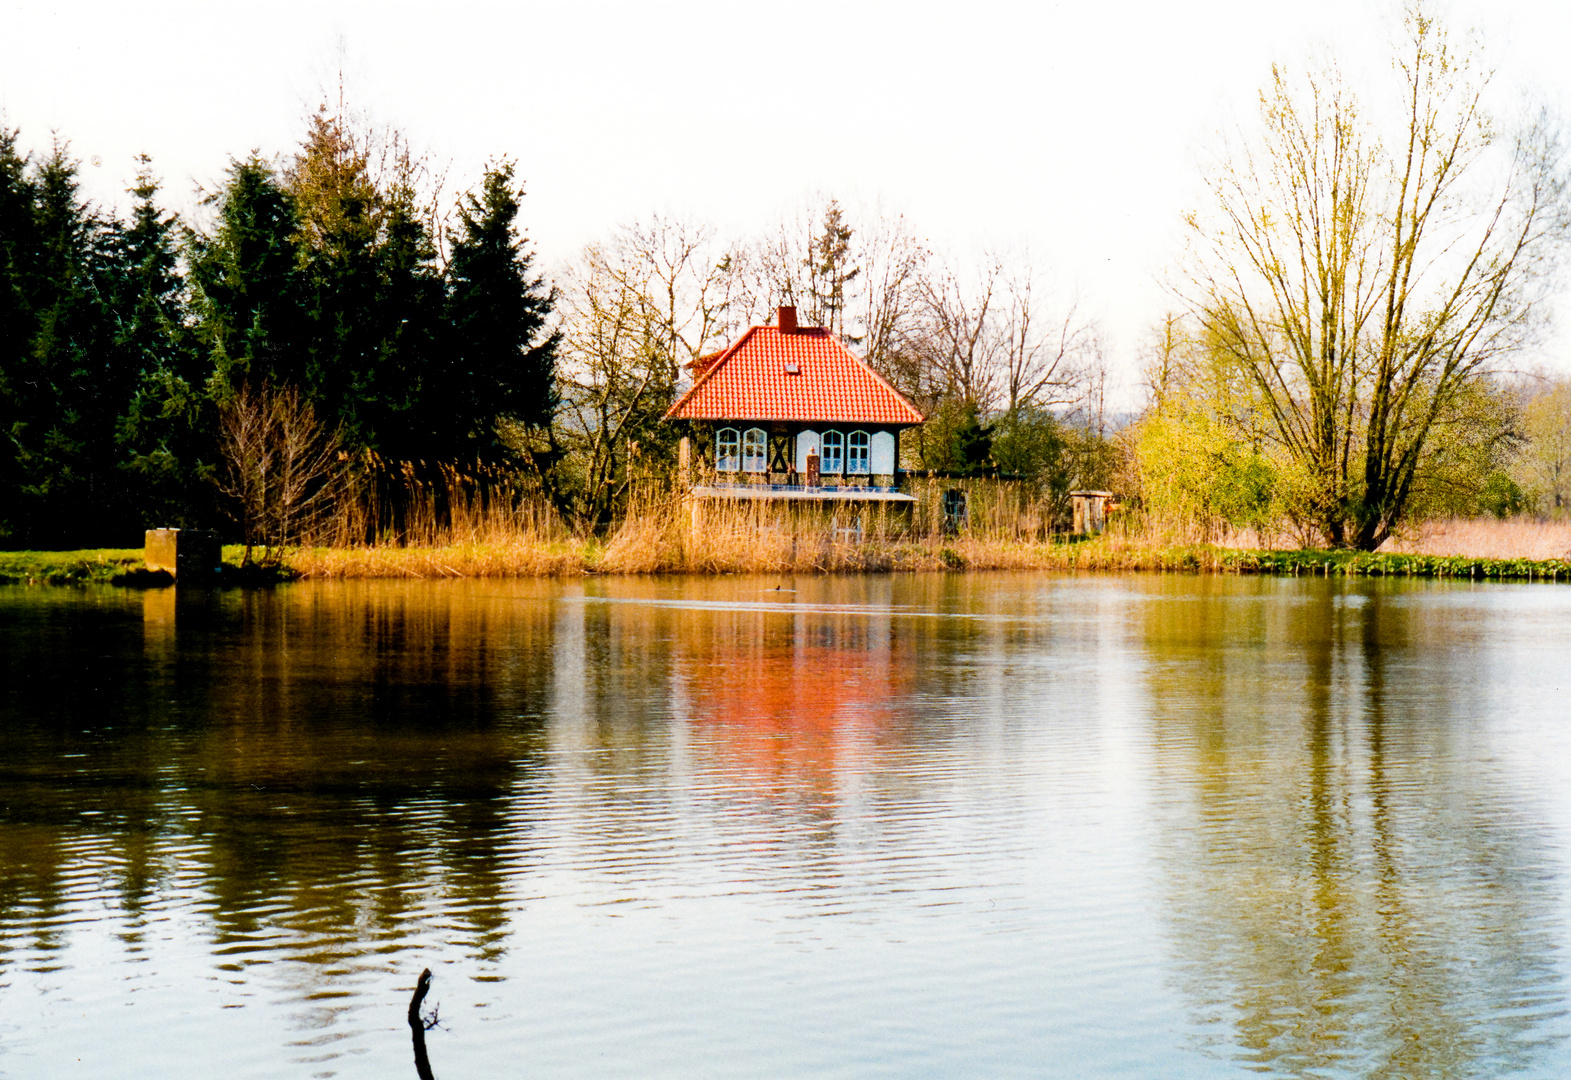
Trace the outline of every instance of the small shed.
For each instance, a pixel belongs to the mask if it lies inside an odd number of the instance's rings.
[[[1115,497],[1114,492],[1097,490],[1076,490],[1070,492],[1073,520],[1073,533],[1083,535],[1094,535],[1104,531],[1106,524],[1106,514]]]

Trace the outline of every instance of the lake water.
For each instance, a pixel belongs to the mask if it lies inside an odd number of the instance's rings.
[[[1227,577],[962,575],[302,584],[249,593],[0,588],[0,1077],[414,1077],[404,1010],[419,970],[435,972],[430,1054],[438,1077],[1563,1077],[1571,1073],[1571,587]]]

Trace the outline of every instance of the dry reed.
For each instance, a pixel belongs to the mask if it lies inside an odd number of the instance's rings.
[[[323,578],[548,576],[586,573],[588,543],[569,534],[537,485],[520,475],[482,467],[467,473],[448,466],[425,472],[409,464],[387,466],[373,458],[354,480],[349,495],[341,500],[335,514],[301,547],[288,556],[289,567],[304,577]]]
[[[1492,518],[1438,521],[1426,523],[1388,541],[1379,549],[1383,552],[1428,555],[1454,555],[1474,558],[1547,560],[1571,558],[1571,521],[1543,522],[1527,517],[1500,520]]]
[[[662,484],[647,484],[634,493],[619,525],[605,538],[571,534],[538,486],[512,473],[442,469],[429,474],[404,466],[366,474],[314,542],[291,553],[288,565],[302,576],[316,578],[540,577],[590,574],[887,572],[958,569],[1247,572],[1269,569],[1254,552],[1279,547],[1283,538],[1241,534],[1217,539],[1184,522],[1116,521],[1101,537],[1073,542],[1051,530],[1059,510],[1022,484],[917,480],[914,504],[695,499]],[[1503,558],[1558,559],[1571,550],[1571,523],[1549,525],[1520,520],[1436,523],[1385,547],[1387,552]],[[963,520],[945,515],[944,493],[958,488],[967,493]]]
[[[517,485],[484,491],[463,474],[451,473],[429,482],[407,472],[401,478],[399,530],[381,528],[382,543],[317,544],[297,550],[288,561],[296,573],[312,578],[573,576],[582,574],[887,572],[968,569],[1067,570],[1221,570],[1227,568],[1216,549],[1115,530],[1094,540],[1071,543],[1050,531],[1054,510],[1021,485],[967,482],[967,509],[963,522],[946,518],[941,499],[956,483],[918,482],[916,504],[781,502],[767,500],[695,499],[658,484],[636,491],[619,526],[605,540],[568,534],[540,494]],[[333,538],[365,535],[375,520],[391,517],[366,495],[334,524]]]

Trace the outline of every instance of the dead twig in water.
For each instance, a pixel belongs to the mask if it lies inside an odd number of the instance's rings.
[[[429,1061],[425,1041],[425,1033],[429,1026],[434,1026],[434,1019],[430,1025],[420,1016],[420,1008],[429,990],[432,974],[428,968],[422,971],[410,1002],[407,1017],[412,1034],[415,1064],[419,1080],[435,1080]]]

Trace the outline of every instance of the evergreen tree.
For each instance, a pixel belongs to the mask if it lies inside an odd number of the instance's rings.
[[[128,514],[127,493],[114,475],[116,422],[135,388],[136,372],[126,368],[114,347],[110,296],[114,227],[79,198],[76,164],[64,143],[57,143],[30,175],[30,221],[23,233],[32,243],[13,247],[9,257],[13,287],[20,296],[22,318],[7,361],[11,493],[7,525],[13,540],[33,546],[59,546],[124,538]]]
[[[250,380],[297,386],[314,398],[316,389],[310,381],[310,329],[305,307],[306,283],[297,241],[299,226],[293,197],[280,185],[271,167],[254,152],[248,159],[232,161],[226,185],[208,201],[218,207],[218,224],[213,236],[190,235],[190,266],[195,295],[198,340],[211,360],[211,392],[221,397]]]
[[[382,209],[381,198],[369,174],[367,150],[352,138],[339,117],[327,115],[324,109],[312,119],[310,131],[284,180],[296,208],[302,275],[302,296],[309,340],[307,366],[301,385],[323,416],[341,421],[353,443],[375,442],[362,413],[373,395],[381,341],[386,333],[387,314],[378,302],[378,247]]]
[[[383,237],[378,256],[377,309],[383,316],[372,380],[368,383],[363,408],[369,430],[374,434],[373,448],[392,460],[411,460],[430,456],[433,448],[420,443],[418,417],[438,354],[446,296],[433,238],[416,209],[414,186],[405,171],[387,195]]]
[[[442,315],[442,288],[434,242],[416,210],[412,163],[405,154],[397,157],[391,189],[383,191],[371,174],[370,138],[353,136],[340,117],[329,116],[320,111],[285,180],[297,207],[311,337],[311,365],[307,381],[321,413],[342,423],[346,439],[394,458],[409,457],[417,444],[408,436],[412,414],[418,405],[422,374],[435,355],[436,331]]]
[[[556,294],[530,272],[532,257],[515,225],[523,189],[513,187],[513,164],[505,161],[489,168],[478,191],[469,193],[458,205],[459,234],[453,243],[450,261],[446,359],[427,384],[423,404],[438,455],[448,461],[497,456],[503,451],[496,422],[505,418],[537,430],[548,429],[556,408],[554,380],[559,334],[544,331]]]
[[[18,131],[0,127],[0,542],[10,542],[19,527],[18,511],[22,482],[20,441],[27,431],[21,399],[25,363],[32,337],[32,320],[23,279],[36,246],[33,236],[33,187],[28,174],[28,160],[17,151]]]
[[[845,336],[846,328],[845,312],[850,299],[850,285],[860,275],[860,268],[851,264],[851,241],[856,231],[844,220],[843,211],[836,199],[831,199],[826,207],[821,231],[814,237],[807,260],[810,318],[837,335]],[[847,337],[852,344],[861,339]]]
[[[178,218],[157,206],[158,186],[147,155],[140,155],[137,180],[129,192],[135,197],[130,222],[116,227],[111,305],[120,363],[137,374],[137,385],[118,421],[119,466],[129,481],[139,514],[147,524],[189,526],[208,522],[212,504],[201,481],[205,459],[209,457],[203,394],[207,368],[193,338],[188,321],[187,287],[179,266]]]
[[[962,406],[958,422],[952,431],[950,443],[950,468],[957,473],[967,475],[977,475],[987,470],[992,460],[993,438],[993,425],[982,421],[978,407],[975,402],[967,401]]]

